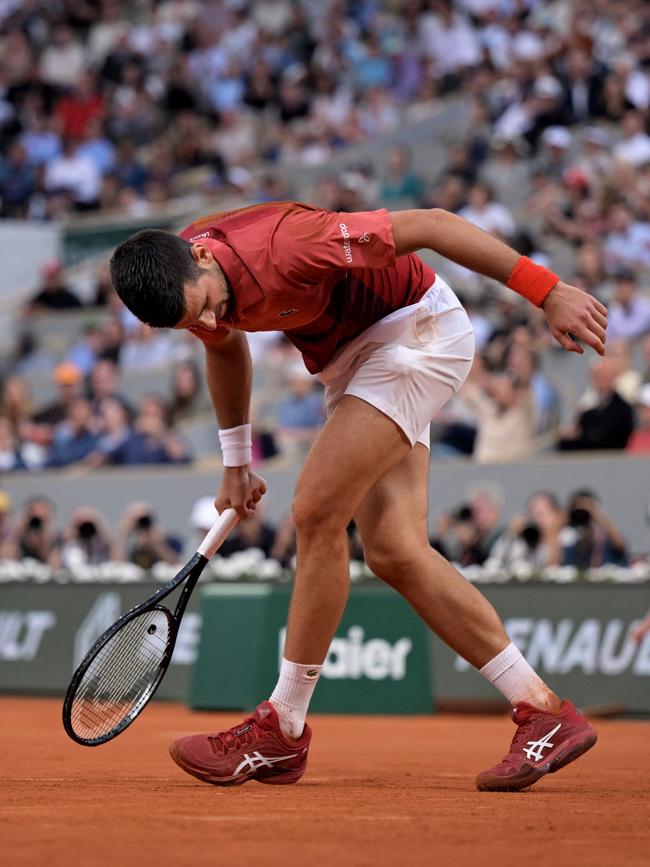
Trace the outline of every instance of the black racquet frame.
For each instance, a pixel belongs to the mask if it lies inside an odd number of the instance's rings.
[[[238,521],[234,510],[226,510],[210,531],[199,549],[174,577],[148,599],[132,608],[123,615],[96,640],[72,676],[63,704],[62,715],[64,729],[71,739],[82,746],[97,746],[107,742],[123,732],[139,715],[154,695],[164,676],[171,661],[181,621],[190,597],[206,565],[227,534]],[[156,676],[148,690],[141,699],[116,727],[106,734],[95,738],[84,738],[75,733],[72,723],[73,705],[77,690],[84,676],[100,651],[117,633],[133,620],[146,612],[155,610],[165,612],[169,623],[169,635],[166,648]],[[173,613],[159,603],[185,582]]]

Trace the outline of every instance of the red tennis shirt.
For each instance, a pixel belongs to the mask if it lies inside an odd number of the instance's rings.
[[[386,210],[354,213],[334,213],[295,202],[272,202],[202,217],[179,233],[184,240],[205,242],[233,289],[234,307],[215,331],[195,327],[192,332],[207,345],[220,341],[233,328],[245,331],[281,330],[302,354],[307,368],[311,373],[320,373],[339,348],[391,312],[417,302],[435,280],[435,273],[414,254],[396,257],[391,220]]]

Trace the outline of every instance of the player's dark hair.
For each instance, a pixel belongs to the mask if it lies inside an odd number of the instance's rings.
[[[202,272],[191,255],[191,243],[169,232],[153,229],[145,229],[134,234],[116,248],[110,261],[110,272],[113,285],[117,293],[128,308],[137,318],[153,327],[164,328],[172,327],[180,321],[185,313],[184,284],[196,281]]]

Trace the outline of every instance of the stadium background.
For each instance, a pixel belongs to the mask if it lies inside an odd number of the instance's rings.
[[[564,354],[551,342],[538,312],[496,285],[424,251],[423,255],[461,295],[473,320],[480,354],[468,385],[432,426],[430,539],[519,619],[537,617],[538,593],[548,594],[544,616],[558,637],[561,614],[574,619],[562,652],[584,645],[583,624],[598,621],[590,646],[565,673],[593,706],[648,711],[646,649],[634,647],[629,630],[648,605],[648,453],[650,449],[650,12],[643,0],[457,0],[450,2],[175,0],[152,2],[6,0],[0,4],[0,607],[0,690],[59,692],[46,661],[59,656],[62,683],[74,653],[61,637],[27,668],[19,657],[36,633],[28,615],[51,604],[94,611],[86,592],[137,592],[170,574],[200,537],[220,475],[215,424],[201,375],[201,347],[190,335],[156,333],[132,320],[110,288],[106,264],[113,246],[143,225],[179,229],[199,214],[274,199],[298,199],[336,210],[438,206],[461,214],[599,297],[610,309],[609,349],[605,360]],[[322,395],[281,335],[253,335],[255,464],[271,485],[261,520],[241,531],[210,574],[215,585],[238,580],[269,588],[290,581],[294,548],[289,502],[301,461],[323,420]],[[432,698],[485,700],[477,685],[455,689],[457,665],[434,648]],[[350,534],[353,581],[372,588],[353,527]],[[6,724],[32,730],[34,715],[6,704]],[[149,732],[196,724],[151,719]]]

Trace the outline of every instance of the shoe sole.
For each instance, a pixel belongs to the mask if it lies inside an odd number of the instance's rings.
[[[592,730],[585,736],[580,734],[568,739],[542,764],[535,766],[526,764],[522,770],[522,774],[515,778],[507,779],[497,776],[483,778],[476,782],[476,788],[480,791],[519,791],[529,787],[547,774],[557,772],[581,756],[594,746],[597,741],[597,733]]]
[[[261,771],[256,771],[248,775],[240,775],[235,778],[216,777],[210,771],[187,762],[178,752],[173,743],[169,749],[170,755],[176,764],[185,772],[202,781],[216,786],[227,787],[242,785],[247,782],[252,781],[270,785],[286,785],[296,783],[304,774],[306,767],[306,762],[301,769],[288,769],[284,772],[280,769],[265,769]]]

